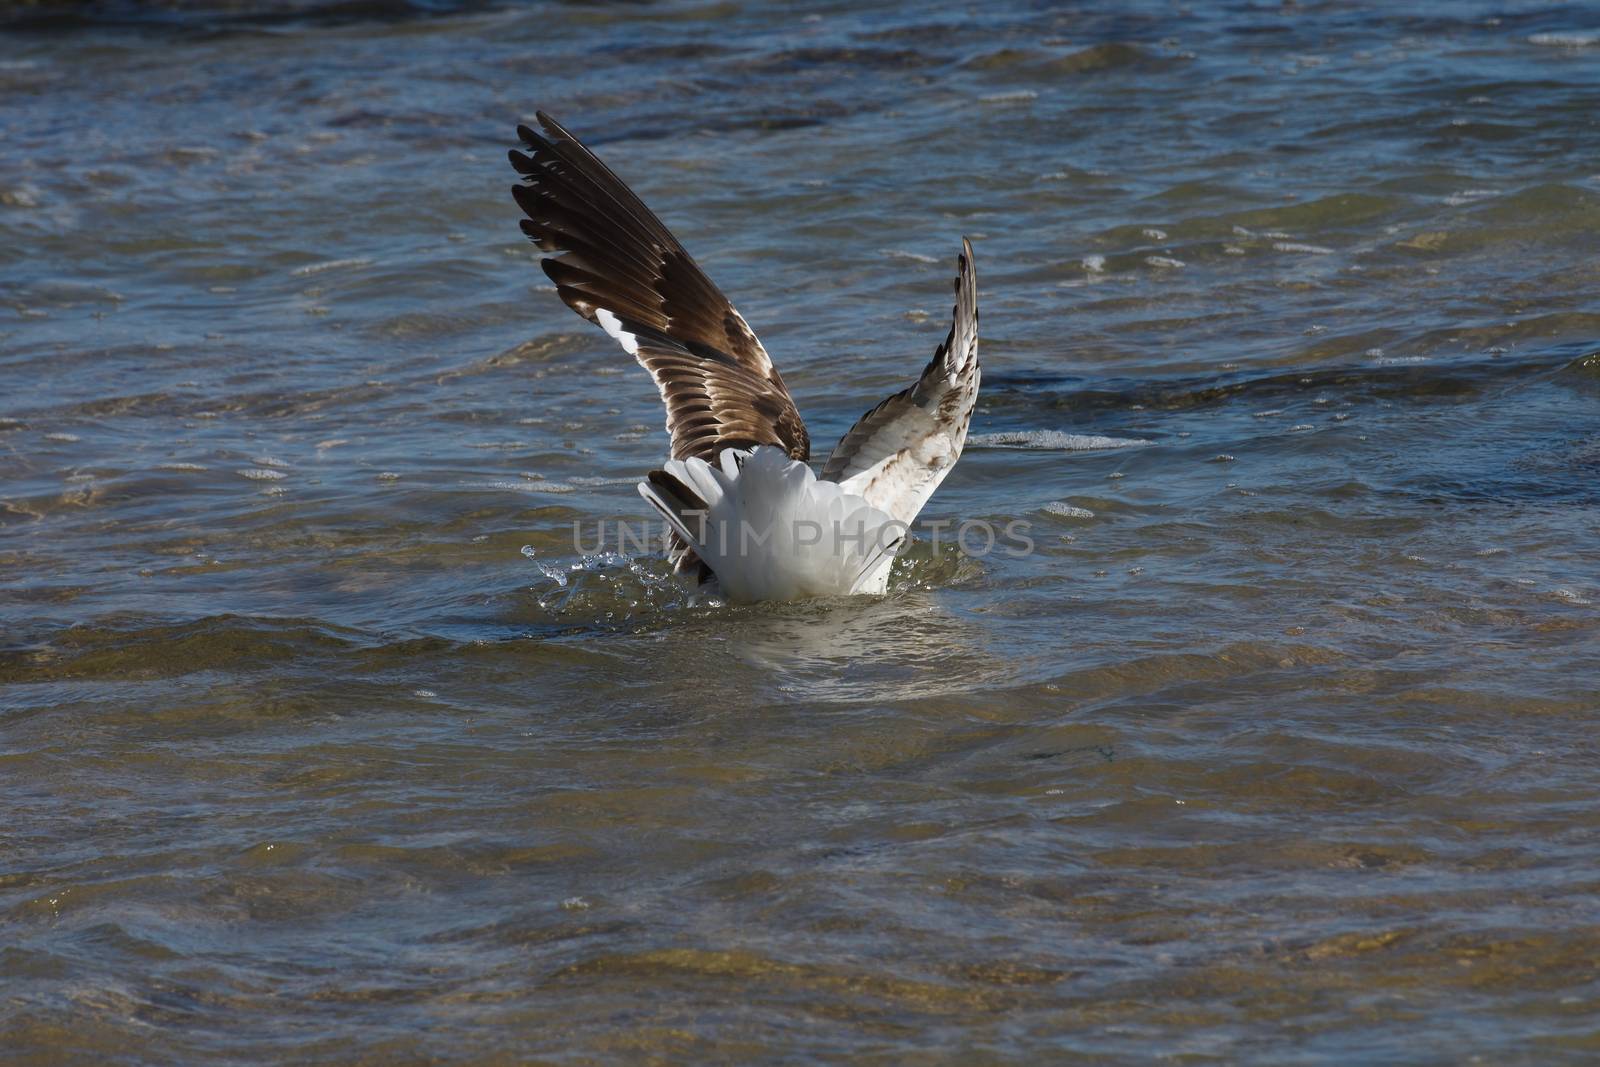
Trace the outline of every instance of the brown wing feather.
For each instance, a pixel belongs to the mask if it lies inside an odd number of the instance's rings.
[[[771,358],[746,322],[659,220],[603,162],[558,123],[540,111],[541,134],[523,125],[517,131],[529,152],[511,151],[509,160],[524,180],[512,192],[526,216],[520,228],[545,251],[559,253],[541,262],[567,306],[613,335],[653,375],[666,407],[672,457],[713,460],[725,447],[779,446],[795,459],[809,460],[810,442],[802,420]]]
[[[950,330],[914,385],[889,397],[860,418],[844,436],[825,464],[820,478],[843,484],[901,522],[909,525],[961,454],[982,379],[978,354],[978,317],[975,267],[970,243],[964,240],[954,287],[956,297]]]

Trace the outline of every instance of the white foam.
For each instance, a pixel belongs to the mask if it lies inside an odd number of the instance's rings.
[[[1029,430],[972,435],[968,437],[967,444],[982,447],[1009,447],[1069,451],[1098,450],[1150,445],[1149,440],[1120,438],[1100,435],[1076,434],[1053,430]]]
[[[1471,203],[1498,195],[1496,190],[1486,189],[1464,189],[1446,196],[1442,201],[1448,206],[1459,206]]]
[[[1580,48],[1600,44],[1600,34],[1577,32],[1551,32],[1533,34],[1528,39],[1529,43],[1542,46],[1569,48]]]
[[[1183,261],[1170,257],[1153,255],[1145,257],[1144,262],[1149,265],[1154,267],[1166,269],[1175,269],[1184,267],[1186,265]]]
[[[576,491],[578,487],[567,483],[543,480],[515,482],[506,480],[493,480],[478,482],[463,482],[462,487],[471,489],[507,491],[523,493],[570,493]]]
[[[1332,255],[1334,250],[1328,247],[1296,242],[1277,241],[1272,245],[1273,249],[1280,252],[1297,253],[1319,255]]]
[[[577,476],[569,480],[577,486],[593,487],[615,485],[632,485],[639,481],[638,477]]]
[[[263,468],[248,468],[239,470],[237,473],[248,479],[255,480],[271,481],[283,479],[286,475],[282,471]]]
[[[1019,90],[1015,91],[986,95],[979,98],[981,102],[991,104],[998,104],[1019,103],[1031,101],[1037,98],[1038,92],[1031,90]]]
[[[369,266],[373,261],[367,258],[347,258],[310,264],[295,268],[291,273],[296,276],[307,276],[321,273],[326,271],[347,268]]]
[[[1095,513],[1088,509],[1058,501],[1045,504],[1042,509],[1046,513],[1065,518],[1084,519],[1091,519],[1095,517]]]

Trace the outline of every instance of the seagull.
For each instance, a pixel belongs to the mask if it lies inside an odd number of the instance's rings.
[[[517,127],[524,150],[510,150],[510,163],[521,177],[512,194],[525,216],[520,229],[548,254],[540,263],[562,300],[575,312],[600,327],[652,375],[665,407],[671,457],[639,483],[639,492],[671,528],[670,557],[679,573],[693,575],[728,602],[745,603],[886,592],[891,564],[918,513],[961,455],[979,390],[977,292],[971,244],[963,237],[950,329],[915,383],[880,402],[853,424],[816,474],[810,466],[810,436],[779,371],[750,326],[650,209],[579,139],[541,110],[538,130]]]

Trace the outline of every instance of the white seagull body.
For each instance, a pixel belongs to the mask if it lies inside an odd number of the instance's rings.
[[[565,304],[613,337],[652,374],[666,407],[672,457],[639,484],[640,492],[674,530],[673,558],[679,570],[697,572],[730,601],[749,602],[885,592],[891,564],[918,513],[961,454],[980,385],[975,274],[971,246],[963,239],[950,330],[915,384],[877,404],[846,433],[817,475],[811,470],[808,432],[775,366],[749,325],[650,210],[596,156],[554,120],[540,111],[541,132],[517,128],[527,152],[512,150],[510,160],[524,181],[512,190],[526,216],[521,229],[550,255],[541,262]]]

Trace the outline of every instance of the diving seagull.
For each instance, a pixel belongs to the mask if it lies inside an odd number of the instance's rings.
[[[672,456],[637,486],[673,531],[670,553],[678,572],[696,574],[731,602],[784,601],[816,596],[884,593],[893,559],[916,516],[961,455],[980,385],[975,272],[971,244],[963,238],[950,331],[914,384],[875,405],[847,432],[816,475],[810,466],[809,434],[775,364],[748,324],[655,215],[600,159],[554,119],[538,111],[539,130],[517,127],[526,151],[511,150],[510,162],[523,179],[512,192],[525,215],[520,228],[546,253],[542,267],[569,308],[602,329],[652,374],[665,406]]]

